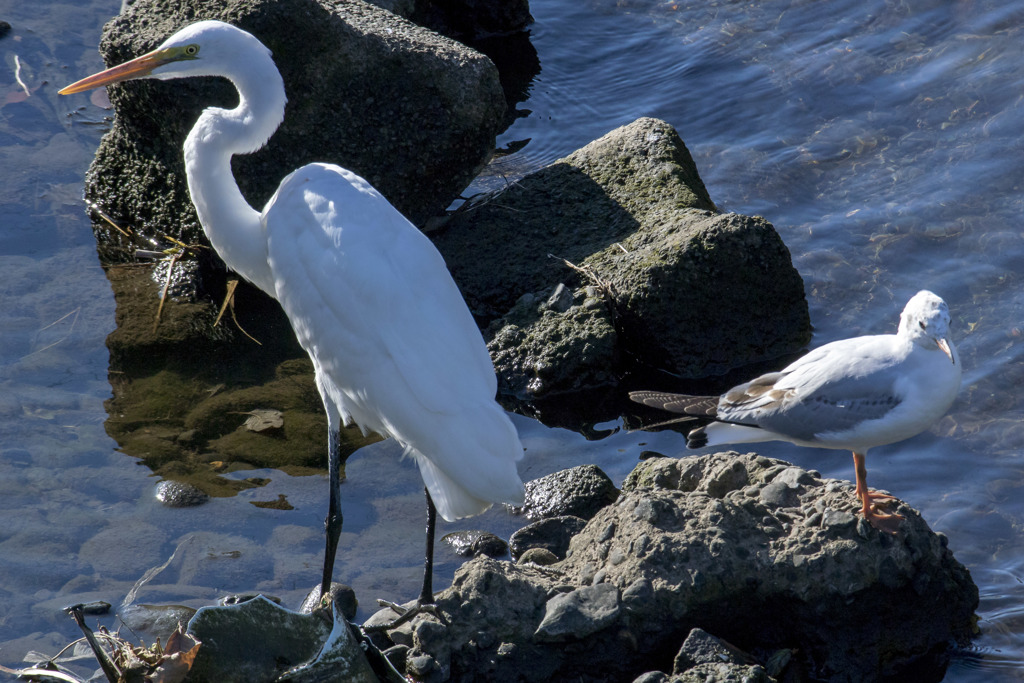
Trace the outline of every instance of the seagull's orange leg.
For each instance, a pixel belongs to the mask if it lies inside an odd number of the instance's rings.
[[[853,457],[855,465],[856,483],[856,494],[862,503],[862,513],[869,524],[878,530],[893,534],[897,532],[900,521],[905,518],[900,514],[878,512],[876,508],[897,499],[892,496],[872,491],[868,487],[866,483],[866,465],[865,455],[853,451]]]

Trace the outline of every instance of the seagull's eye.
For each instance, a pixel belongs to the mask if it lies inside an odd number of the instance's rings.
[[[184,50],[185,55],[191,57],[196,55],[199,51],[199,45],[195,44],[191,44],[186,46]]]
[[[922,330],[926,330],[927,329],[927,325],[923,321],[919,321],[919,325]]]

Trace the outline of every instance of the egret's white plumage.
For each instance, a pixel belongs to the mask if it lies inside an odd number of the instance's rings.
[[[497,388],[493,366],[479,331],[441,257],[429,240],[361,178],[337,166],[314,164],[295,171],[284,180],[262,215],[276,296],[289,317],[299,341],[313,360],[320,389],[329,414],[398,440],[415,459],[440,515],[449,521],[482,512],[495,502],[522,501],[523,487],[514,464],[523,452],[514,427],[494,398]]]
[[[960,387],[962,368],[949,334],[950,317],[946,303],[932,292],[922,291],[913,296],[903,310],[897,334],[865,336],[835,341],[812,351],[779,372],[769,373],[733,388],[718,398],[651,392],[633,392],[630,398],[646,405],[714,420],[688,434],[689,447],[782,440],[803,446],[852,450],[857,467],[857,492],[868,521],[892,531],[899,516],[876,513],[871,506],[888,498],[867,490],[864,459],[869,448],[906,439],[925,430],[949,410]]]
[[[230,168],[231,155],[251,153],[261,148],[283,120],[286,101],[284,85],[267,48],[247,32],[218,21],[200,21],[177,32],[151,53],[62,89],[63,95],[133,78],[169,79],[210,75],[227,77],[238,89],[240,100],[236,109],[206,108],[185,141],[184,150],[189,190],[202,225],[214,249],[230,268],[281,302],[300,343],[312,359],[329,426],[331,494],[323,589],[327,588],[333,563],[332,537],[340,527],[340,507],[336,500],[338,472],[337,429],[348,422],[396,439],[416,461],[437,511],[448,521],[482,512],[496,502],[522,503],[525,491],[515,465],[523,452],[512,422],[496,402],[496,378],[484,341],[442,259],[432,243],[362,178],[338,166],[318,163],[302,167],[286,177],[261,213],[249,206],[237,187]]]

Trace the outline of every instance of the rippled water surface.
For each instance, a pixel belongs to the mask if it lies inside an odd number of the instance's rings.
[[[981,636],[952,662],[947,681],[1006,681],[1024,679],[1024,397],[1024,236],[1021,188],[1024,171],[1024,1],[708,2],[534,0],[532,38],[542,64],[521,117],[498,143],[531,139],[521,151],[495,163],[492,176],[509,178],[539,167],[642,115],[663,118],[680,130],[713,199],[724,210],[763,215],[779,229],[804,280],[816,332],[814,346],[845,336],[893,330],[902,304],[918,289],[930,288],[948,300],[966,373],[960,395],[949,415],[927,434],[871,452],[871,481],[917,507],[970,570],[981,591]],[[121,4],[113,0],[0,3],[0,18],[14,27],[0,42],[0,554],[0,663],[16,667],[32,649],[52,655],[76,635],[58,607],[86,599],[120,602],[147,570],[174,559],[140,591],[135,602],[201,605],[229,591],[260,589],[295,605],[318,578],[327,487],[321,476],[291,477],[276,471],[238,473],[271,479],[269,485],[185,511],[163,508],[151,494],[156,481],[105,434],[103,401],[110,396],[104,339],[113,328],[113,301],[80,200],[82,178],[103,130],[104,109],[57,96],[56,89],[101,67],[95,48],[102,24]],[[422,497],[418,473],[388,441],[364,448],[349,460],[344,531],[336,577],[349,581],[367,606],[376,597],[407,600],[417,592],[422,539]],[[521,471],[527,479],[582,462],[597,462],[619,483],[645,449],[675,455],[684,447],[677,433],[616,434],[593,441],[516,416],[528,452]],[[766,444],[757,450],[839,478],[853,477],[848,454]],[[507,535],[516,522],[494,510],[471,524]],[[252,507],[282,494],[296,509],[288,511]],[[446,583],[459,562],[447,555],[438,571],[438,585]]]

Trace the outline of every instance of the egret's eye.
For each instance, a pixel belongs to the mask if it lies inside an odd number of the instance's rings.
[[[199,51],[199,45],[195,44],[190,44],[184,48],[184,52],[187,56],[191,57],[196,55]]]

